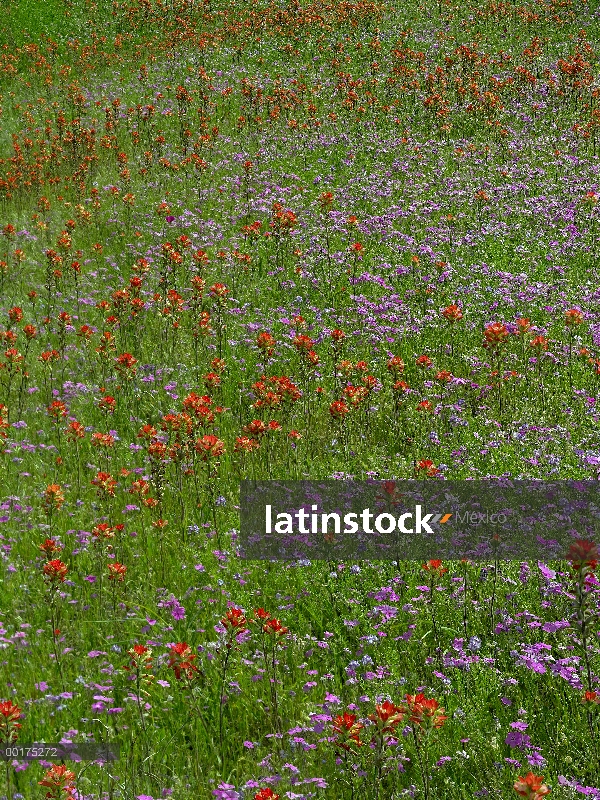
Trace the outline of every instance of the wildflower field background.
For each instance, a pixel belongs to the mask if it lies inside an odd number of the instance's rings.
[[[1,795],[12,798],[149,799],[398,798],[600,798],[600,616],[596,550],[579,544],[567,560],[553,563],[385,562],[289,564],[245,561],[238,556],[240,479],[546,478],[596,480],[599,474],[600,298],[599,242],[600,14],[595,3],[570,0],[395,2],[168,0],[3,1],[0,22],[0,732],[0,744],[114,742],[121,746],[117,761],[28,760],[19,754],[0,764]]]

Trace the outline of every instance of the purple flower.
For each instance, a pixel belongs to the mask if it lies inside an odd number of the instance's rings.
[[[240,793],[236,791],[235,786],[224,783],[221,783],[217,789],[213,790],[212,795],[219,800],[241,800],[242,796]]]
[[[515,730],[524,731],[529,727],[527,723],[523,721],[519,720],[514,722],[510,723],[510,727]]]
[[[535,749],[526,757],[528,762],[531,767],[538,768],[538,767],[543,768],[546,764],[546,760],[541,754],[539,750]]]
[[[531,741],[529,736],[518,731],[512,731],[506,736],[505,742],[509,747],[514,748],[523,749],[531,747]]]
[[[542,627],[543,632],[552,633],[564,628],[570,627],[570,623],[566,620],[560,620],[562,621],[551,622],[545,623]]]
[[[504,761],[511,766],[518,769],[521,768],[521,762],[515,759],[509,758],[505,758]]]

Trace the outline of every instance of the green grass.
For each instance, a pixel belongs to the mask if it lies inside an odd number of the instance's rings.
[[[19,47],[32,41],[40,42],[47,38],[57,40],[74,34],[77,29],[77,18],[72,11],[74,4],[59,0],[16,0],[9,2],[3,1],[0,5],[2,18],[0,22],[0,45],[7,45],[11,47]]]
[[[551,800],[573,800],[558,776],[597,785],[599,723],[581,703],[587,663],[599,673],[597,585],[591,583],[577,601],[573,573],[561,562],[552,581],[536,563],[486,565],[451,562],[431,605],[422,563],[315,563],[309,567],[243,561],[237,554],[240,479],[324,479],[336,474],[412,479],[429,459],[444,477],[596,478],[599,449],[599,265],[594,216],[580,201],[597,184],[599,161],[591,142],[572,128],[589,125],[593,95],[570,93],[557,63],[580,47],[595,75],[599,60],[573,38],[582,26],[592,49],[600,51],[600,26],[592,8],[551,3],[524,9],[506,5],[390,3],[380,16],[358,4],[309,4],[305,3],[157,2],[42,3],[13,1],[0,18],[0,365],[0,548],[0,701],[11,699],[23,712],[18,741],[97,738],[119,741],[124,756],[114,766],[73,765],[81,800],[134,800],[138,797],[213,800],[220,781],[235,785],[235,800],[251,800],[273,775],[285,776],[274,791],[327,800],[400,800],[414,790],[415,800],[509,800],[516,777],[532,769],[552,786]],[[378,755],[369,718],[382,697],[400,703],[420,687],[446,709],[448,720],[425,744],[410,731]],[[231,606],[243,608],[249,620],[261,606],[290,630],[276,644],[253,620],[249,640],[237,643],[218,626]],[[314,715],[335,716],[355,704],[365,745],[350,754],[326,741],[332,723]],[[0,772],[0,793],[42,800],[44,764]],[[576,656],[580,683],[518,664],[516,656],[541,643],[556,661]],[[291,406],[258,407],[256,385],[262,374],[290,377],[303,396]],[[134,644],[151,646],[154,679],[145,696],[126,671]],[[340,422],[329,407],[367,374],[377,378],[377,390],[358,402]],[[528,317],[532,332],[486,348],[485,325]],[[501,92],[505,109],[487,118],[469,111],[498,76],[515,78]],[[191,645],[199,671],[188,685],[169,666],[170,644],[185,642]],[[68,581],[47,585],[41,545],[48,536],[60,545]],[[236,444],[256,419],[282,424],[245,455]],[[546,763],[504,741],[520,718]],[[446,116],[427,111],[428,80],[441,70]],[[290,236],[265,237],[276,223],[275,201],[297,216]],[[410,392],[394,391],[388,360],[401,355]],[[185,399],[193,392],[223,409],[211,423]],[[202,459],[202,436],[222,439],[226,451],[212,462]],[[318,364],[299,352],[292,337],[301,332],[312,337]],[[114,362],[124,352],[137,359],[137,372],[124,379]],[[537,33],[549,39],[532,65],[523,51]],[[277,341],[271,358],[261,354],[256,339],[265,330]],[[115,560],[128,568],[123,583],[108,581],[108,564]],[[148,447],[159,436],[173,449],[160,461]],[[521,64],[538,73],[536,89],[518,81]],[[99,471],[116,480],[114,497],[97,488]],[[455,665],[462,638],[479,660]],[[65,497],[52,511],[43,499],[55,484]],[[449,324],[441,310],[456,302],[465,318]],[[220,386],[210,386],[216,356],[226,361]],[[582,325],[567,328],[565,310],[582,308]],[[544,335],[548,349],[534,360],[533,335]],[[67,415],[53,422],[48,406],[63,400]],[[294,784],[291,763],[303,780],[323,778],[328,785]],[[161,602],[172,596],[186,611],[181,619]],[[336,195],[329,217],[319,206],[327,190]],[[232,291],[222,303],[209,288],[220,282]],[[484,187],[493,199],[479,210],[473,196]],[[242,229],[260,219],[262,235],[251,240]],[[587,650],[577,620],[585,597]],[[81,423],[83,438],[68,441],[68,424]],[[183,85],[193,98],[184,111],[176,95]],[[347,334],[339,349],[329,333],[337,327]],[[104,332],[114,335],[113,349],[101,354]],[[147,495],[131,493],[140,477],[148,481]],[[115,537],[91,542],[107,523]],[[481,57],[459,55],[476,41]],[[563,620],[571,627],[544,630],[543,624]],[[106,395],[115,397],[114,412],[99,405]],[[59,357],[45,366],[42,354],[55,349]],[[213,332],[198,332],[205,312]],[[113,433],[106,446],[91,437]],[[459,381],[442,384],[445,369]],[[363,244],[362,261],[349,248]],[[191,154],[207,163],[196,171]],[[347,99],[350,80],[359,98]]]

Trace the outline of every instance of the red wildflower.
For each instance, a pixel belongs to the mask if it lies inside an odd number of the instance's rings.
[[[439,471],[432,461],[428,459],[425,459],[418,462],[415,468],[415,472],[418,474],[424,472],[427,477],[434,477]]]
[[[484,336],[488,346],[496,346],[505,342],[510,334],[504,323],[496,322],[487,326],[484,332]]]
[[[124,378],[129,380],[135,376],[137,369],[135,366],[138,362],[130,353],[122,353],[115,361],[115,370]]]
[[[221,619],[222,625],[231,633],[240,633],[247,630],[247,621],[242,609],[234,607],[228,609],[226,616]]]
[[[23,310],[19,307],[16,306],[9,309],[8,314],[9,319],[12,324],[17,324],[22,320],[23,316]]]
[[[210,458],[218,458],[226,452],[224,442],[214,435],[206,435],[195,442],[195,450],[201,455],[203,462]]]
[[[150,484],[146,481],[142,478],[133,481],[128,493],[135,494],[144,495],[148,493],[150,488]]]
[[[59,352],[53,349],[53,350],[44,351],[38,358],[38,360],[45,364],[48,364],[60,358]]]
[[[293,339],[293,343],[296,348],[298,352],[308,352],[312,350],[314,346],[313,340],[307,335],[302,334],[297,336]]]
[[[369,715],[369,719],[375,722],[380,733],[392,733],[402,719],[405,710],[389,701],[383,703],[375,706],[375,713]]]
[[[96,447],[104,447],[109,448],[113,446],[116,439],[110,434],[98,432],[92,434],[91,440],[91,444]]]
[[[218,299],[223,299],[231,292],[224,284],[220,283],[215,283],[209,290],[212,296]]]
[[[16,741],[18,736],[18,731],[22,726],[17,720],[21,718],[22,714],[21,709],[10,700],[0,701],[0,743],[12,743]]]
[[[108,571],[109,575],[109,580],[115,580],[121,582],[124,580],[127,571],[127,567],[121,563],[115,562],[110,562],[107,566]]]
[[[64,496],[60,484],[52,484],[47,486],[43,498],[42,502],[44,509],[48,514],[55,510],[59,511],[64,502]]]
[[[330,210],[333,204],[335,199],[333,193],[329,192],[325,192],[320,195],[319,199],[319,203],[321,207],[321,210],[325,212]]]
[[[244,432],[251,434],[253,436],[261,436],[266,432],[267,428],[266,424],[262,421],[257,419],[248,424],[243,428]]]
[[[457,304],[452,304],[447,307],[441,312],[443,317],[452,323],[461,320],[463,317],[463,313]]]
[[[49,798],[59,798],[63,796],[61,792],[65,793],[67,799],[73,798],[75,774],[71,771],[63,764],[59,765],[53,764],[50,769],[46,771],[43,778],[38,784],[50,788],[44,797]]]
[[[548,350],[548,341],[546,337],[539,335],[531,339],[530,346],[539,351],[540,352]]]
[[[530,330],[531,326],[530,320],[526,318],[519,318],[516,322],[517,328],[517,332],[516,330],[517,335],[526,333]]]
[[[154,440],[149,443],[147,450],[149,456],[152,460],[157,461],[162,461],[166,458],[166,454],[167,448],[165,444],[157,440]]]
[[[237,437],[234,449],[237,452],[252,452],[260,447],[260,442],[255,439],[247,437]]]
[[[189,679],[193,679],[199,668],[192,663],[198,656],[192,652],[192,648],[185,642],[181,642],[170,646],[171,653],[168,666],[173,670],[176,678],[178,681],[183,673]]]
[[[442,566],[442,560],[437,559],[427,561],[425,564],[421,564],[423,569],[430,572],[438,577],[440,577],[447,572],[449,572],[447,568]]]
[[[399,375],[403,373],[405,366],[403,359],[399,356],[394,356],[387,364],[387,370],[393,375],[394,379],[397,379]]]
[[[89,340],[93,334],[93,329],[88,325],[82,325],[79,329],[77,335],[83,337],[84,339]]]
[[[59,559],[54,559],[44,564],[43,571],[50,583],[61,583],[65,581],[68,571],[68,567]]]
[[[48,415],[56,420],[67,415],[68,411],[66,406],[63,401],[56,400],[58,401],[53,401],[51,405],[47,409]]]
[[[540,800],[551,791],[548,786],[543,783],[543,776],[537,776],[530,772],[524,778],[519,776],[513,786],[518,795],[529,800]]]
[[[217,373],[213,372],[209,372],[203,376],[204,382],[209,389],[215,388],[221,385],[221,377]]]
[[[568,327],[580,325],[583,323],[583,315],[581,311],[573,308],[565,312],[565,323]]]
[[[351,741],[360,747],[362,743],[360,739],[360,732],[364,727],[363,723],[357,722],[357,715],[345,712],[335,717],[332,722],[333,731],[337,734],[335,745],[342,748],[347,751],[351,750]]]
[[[51,556],[61,552],[63,548],[58,542],[53,539],[47,538],[39,547],[40,550],[45,553],[46,556],[49,560],[50,556]]]
[[[585,691],[581,699],[581,702],[586,705],[591,705],[600,706],[600,696],[597,692],[593,691]]]
[[[441,728],[448,717],[444,713],[445,709],[439,706],[439,702],[433,698],[426,698],[422,692],[416,695],[405,695],[411,723],[423,729]]]
[[[156,436],[157,432],[156,428],[148,424],[143,426],[140,430],[137,435],[138,438],[145,438],[150,440]]]
[[[595,569],[600,558],[595,541],[579,539],[570,545],[566,559],[571,562],[574,570],[577,571],[588,568],[591,570]]]
[[[267,787],[259,790],[254,796],[254,800],[279,800],[280,796],[279,794],[275,794],[271,788]]]
[[[330,406],[329,411],[331,415],[334,419],[342,419],[350,410],[346,403],[342,400],[332,402]]]
[[[290,631],[289,629],[281,624],[281,622],[275,618],[274,618],[267,621],[263,627],[263,631],[268,634],[274,633],[277,636],[283,636]]]
[[[269,357],[273,354],[276,342],[273,336],[267,332],[262,332],[257,336],[256,343],[257,347],[263,352],[266,357]]]
[[[111,526],[108,523],[104,522],[100,523],[93,527],[92,531],[92,535],[95,543],[103,541],[114,538],[115,534],[115,528]]]
[[[127,651],[130,658],[129,664],[123,666],[123,670],[127,672],[133,672],[136,679],[136,683],[141,695],[150,696],[145,687],[150,687],[155,678],[151,671],[153,666],[152,653],[151,649],[141,644],[136,644]]]
[[[90,483],[97,488],[100,495],[104,494],[111,497],[115,497],[115,489],[117,482],[111,475],[110,473],[100,471]]]
[[[116,406],[116,402],[115,398],[109,395],[103,396],[98,403],[98,407],[102,410],[110,413],[114,412]]]

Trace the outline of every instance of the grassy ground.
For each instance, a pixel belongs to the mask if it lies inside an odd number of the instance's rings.
[[[41,0],[37,2],[30,0],[20,0],[20,2],[3,2],[2,7],[2,21],[0,25],[0,44],[10,47],[19,47],[34,41],[43,41],[45,36],[55,40],[70,35],[74,35],[79,32],[80,18],[70,10],[74,4],[58,0]]]
[[[309,565],[249,562],[239,556],[239,485],[242,478],[273,479],[596,479],[600,462],[597,403],[600,370],[598,298],[597,13],[589,4],[439,4],[148,2],[3,4],[0,54],[0,433],[4,442],[0,504],[0,740],[119,743],[120,760],[104,764],[67,762],[73,776],[58,774],[59,758],[28,763],[19,752],[6,762],[4,794],[8,797],[207,798],[508,798],[531,771],[529,797],[598,796],[598,585],[592,563],[516,563],[316,562]]]

